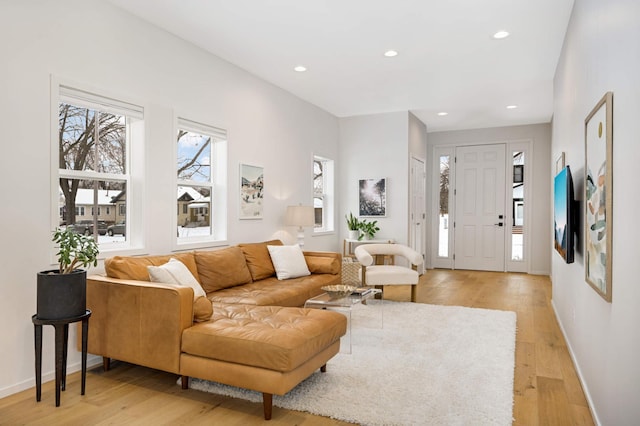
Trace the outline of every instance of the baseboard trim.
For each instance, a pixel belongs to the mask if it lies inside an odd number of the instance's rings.
[[[32,377],[8,387],[0,389],[0,398],[2,398],[18,393],[31,388],[35,388],[35,372]],[[87,370],[98,365],[102,365],[102,357],[92,355],[87,356]],[[42,373],[42,384],[55,380],[55,369]],[[80,371],[81,371],[81,361],[67,365],[67,375]],[[34,397],[35,399],[35,392]]]
[[[553,300],[551,300],[551,304],[558,323],[564,338],[567,345],[568,350],[576,371],[587,401],[589,409],[593,418],[594,422],[597,426],[601,426],[602,424],[599,419],[591,396],[586,382],[584,378],[579,365],[576,358],[569,339],[558,314],[555,304]]]

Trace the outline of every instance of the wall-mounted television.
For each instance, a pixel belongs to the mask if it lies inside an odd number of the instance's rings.
[[[556,176],[554,180],[554,247],[566,263],[573,263],[574,259],[574,246],[575,242],[574,235],[576,229],[575,218],[575,206],[573,186],[573,182],[570,167],[566,165]]]

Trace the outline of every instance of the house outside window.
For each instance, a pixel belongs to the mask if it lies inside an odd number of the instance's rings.
[[[107,235],[106,227],[119,221],[128,222],[130,218],[126,217],[126,198],[121,195],[131,189],[130,161],[132,145],[143,144],[144,123],[142,107],[60,84],[57,88],[58,125],[54,151],[57,155],[59,167],[56,178],[58,195],[55,210],[57,214],[56,226],[64,226],[78,232],[92,233],[100,245],[101,251],[129,246],[127,239],[132,234],[141,236],[141,231],[111,237]],[[118,196],[122,201],[118,207],[115,200]],[[117,205],[121,214],[115,215]]]
[[[314,156],[313,161],[313,200],[315,219],[314,232],[329,232],[334,231],[334,173],[334,162],[330,159],[318,156]]]
[[[225,130],[189,120],[178,118],[177,123],[176,171],[177,229],[177,245],[209,243],[226,240],[226,146],[227,142]]]

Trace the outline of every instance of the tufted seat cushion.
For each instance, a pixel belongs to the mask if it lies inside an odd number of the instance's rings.
[[[195,325],[184,330],[181,349],[183,353],[222,361],[286,372],[293,370],[339,339],[346,331],[346,317],[340,313],[321,310],[267,306],[250,306],[215,304],[214,314],[211,321]]]
[[[305,301],[322,293],[321,286],[339,283],[335,276],[327,274],[316,274],[309,276],[280,281],[275,277],[266,278],[260,281],[221,290],[208,294],[208,298],[213,302],[218,303],[268,306],[266,305],[297,307],[304,305]]]
[[[391,285],[395,283],[400,284],[417,284],[419,281],[419,275],[417,271],[405,267],[393,265],[375,265],[366,267],[366,281],[367,285]]]

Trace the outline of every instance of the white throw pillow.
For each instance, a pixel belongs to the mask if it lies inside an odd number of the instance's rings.
[[[149,266],[147,267],[151,281],[154,282],[180,286],[192,287],[194,291],[194,300],[200,297],[206,297],[206,294],[200,284],[186,266],[179,260],[172,258],[168,262],[160,266]]]
[[[294,245],[289,246],[285,245],[277,246],[267,245],[276,273],[278,279],[283,280],[310,275],[310,273],[302,251],[299,245]]]

